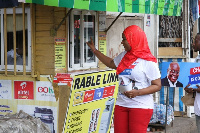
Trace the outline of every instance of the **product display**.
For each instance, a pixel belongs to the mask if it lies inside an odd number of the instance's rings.
[[[154,108],[152,117],[150,121],[150,123],[156,123],[165,124],[166,110],[166,105],[154,103]],[[168,126],[174,119],[174,115],[173,108],[171,105],[168,105],[167,108],[167,122]]]

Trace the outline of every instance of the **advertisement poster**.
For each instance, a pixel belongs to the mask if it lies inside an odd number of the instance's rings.
[[[95,133],[105,133],[109,132],[110,128],[111,121],[113,116],[114,107],[118,91],[118,78],[116,74],[116,71],[112,70],[108,71],[104,71],[74,75],[73,78],[73,82],[71,90],[71,92],[66,115],[64,127],[63,129],[64,133],[72,133],[76,132],[91,133],[97,132]]]
[[[17,99],[28,99],[33,100],[34,98],[34,88],[33,81],[14,81],[14,98]]]
[[[28,114],[34,117],[40,118],[40,120],[46,124],[49,128],[51,131],[51,133],[56,133],[57,131],[57,108],[55,107],[45,106],[29,105],[18,105],[17,107],[17,111],[18,113],[21,109],[22,110]]]
[[[62,70],[66,70],[66,62],[65,64],[66,60],[66,51],[65,53],[66,49],[66,45],[65,47],[66,43],[66,39],[64,38],[55,38],[55,70],[57,71]]]
[[[199,63],[181,62],[173,62],[174,63],[171,68],[170,65],[171,62],[163,62],[162,65],[161,74],[161,78],[162,86],[177,87],[183,87],[183,88],[189,84],[191,84],[190,87],[192,88],[196,88],[196,84],[199,84],[200,86],[200,65]],[[169,83],[170,81],[171,83],[171,84]]]
[[[52,132],[50,133],[57,133],[58,131],[58,102],[56,102],[56,101],[52,85],[53,84],[49,81],[31,81],[21,80],[23,81],[15,80],[0,80],[0,116],[4,116],[8,114],[9,113],[13,114],[17,113],[21,110],[27,113],[32,116],[40,118],[41,121],[47,124]]]
[[[99,51],[105,55],[106,55],[106,50],[107,52],[106,45],[106,32],[99,32]]]
[[[45,101],[54,101],[54,102],[56,101],[54,92],[52,84],[50,81],[36,81],[36,100]]]
[[[12,97],[12,84],[11,80],[0,80],[0,99],[11,99]]]

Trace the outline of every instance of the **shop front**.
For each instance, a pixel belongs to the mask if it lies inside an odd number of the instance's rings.
[[[72,131],[91,132],[100,131],[105,132],[109,131],[118,88],[117,77],[114,70],[110,70],[101,63],[86,44],[92,37],[96,48],[106,55],[112,56],[110,44],[107,44],[107,40],[112,41],[107,38],[109,28],[118,18],[113,18],[108,27],[106,24],[106,19],[101,19],[106,16],[106,12],[126,12],[136,14],[148,14],[178,16],[181,14],[182,6],[182,1],[176,1],[167,5],[165,2],[137,1],[117,1],[95,0],[91,1],[81,0],[82,1],[72,0],[68,1],[62,0],[27,0],[18,4],[18,6],[12,8],[10,7],[0,9],[0,20],[1,24],[0,31],[1,36],[0,49],[1,52],[0,57],[0,99],[1,103],[0,110],[0,115],[4,115],[8,113],[17,113],[20,109],[33,116],[40,116],[41,119],[48,119],[50,128],[52,132],[74,132]],[[59,74],[63,78],[70,78],[65,82],[54,82]],[[100,115],[93,119],[93,110],[95,115]],[[117,48],[119,44],[116,44],[111,47]],[[143,23],[147,20],[139,19]]]

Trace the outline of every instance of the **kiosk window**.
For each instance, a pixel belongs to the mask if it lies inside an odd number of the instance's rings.
[[[73,70],[76,69],[85,69],[93,67],[97,67],[97,60],[90,48],[87,46],[86,42],[89,41],[91,36],[95,44],[96,47],[97,45],[97,36],[98,38],[97,30],[97,26],[96,22],[97,22],[96,12],[80,11],[74,11],[71,13],[70,20],[70,27],[69,52],[70,53],[69,58],[70,62],[69,63],[69,69]]]
[[[0,9],[1,14],[0,24],[1,22],[0,31],[1,35],[0,48],[1,53],[0,56],[0,70],[3,71],[5,70],[5,55],[7,55],[7,70],[9,71],[13,71],[14,69],[14,61],[16,58],[16,67],[17,71],[23,71],[23,52],[25,48],[25,51],[26,71],[30,71],[31,69],[31,35],[30,16],[30,9],[28,8],[25,9],[25,47],[23,47],[23,20],[22,9],[20,8],[16,8],[16,17],[15,19],[16,23],[14,24],[13,12],[13,8],[7,8],[6,11],[6,20],[4,20],[4,9]],[[7,34],[7,39],[5,42],[4,37],[5,33],[4,32],[4,22],[6,22],[7,28],[6,26]],[[14,27],[12,26],[15,26],[16,32],[16,40],[13,39],[14,37]],[[16,54],[14,54],[14,42],[16,41]],[[5,54],[5,47],[7,48],[7,52]],[[6,42],[7,40],[7,44]]]

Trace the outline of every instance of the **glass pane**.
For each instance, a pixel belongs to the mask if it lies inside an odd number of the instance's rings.
[[[95,16],[93,15],[84,15],[84,62],[88,63],[93,62],[95,61],[95,57],[93,53],[86,43],[88,40],[89,42],[91,37],[92,37],[94,44],[95,42]]]
[[[23,23],[22,14],[16,14],[16,64],[19,65],[23,65]],[[7,51],[8,49],[7,56],[7,61],[8,65],[13,65],[14,63],[14,48],[13,31],[13,15],[11,14],[7,14]],[[28,45],[27,28],[25,30],[25,49],[26,59],[26,65],[28,65]],[[27,20],[25,16],[25,24],[27,25],[27,21],[26,20]],[[28,26],[24,26],[26,27]]]
[[[74,15],[74,64],[79,64],[80,62],[80,15]]]

